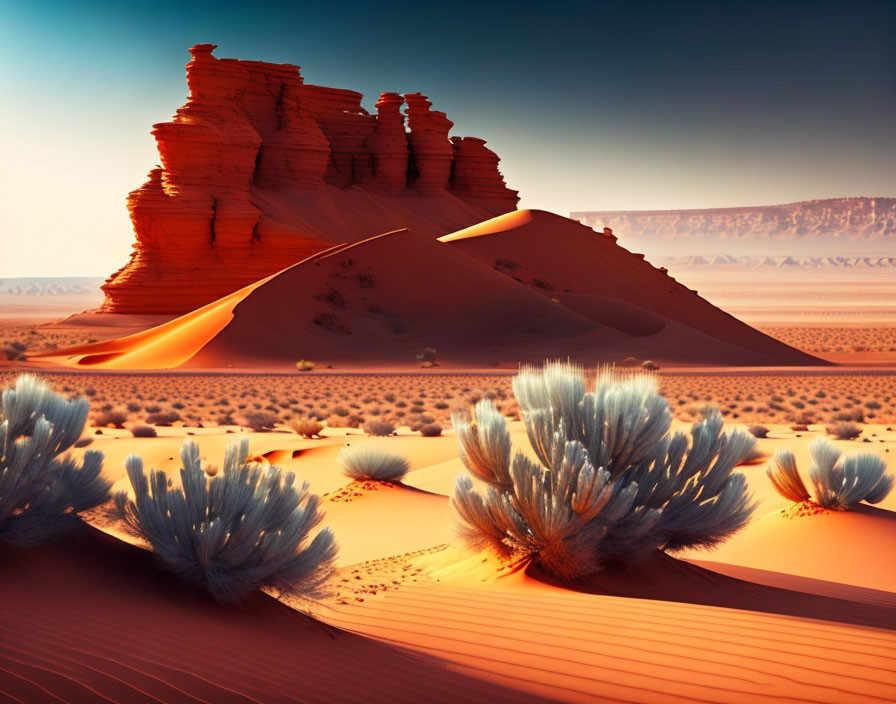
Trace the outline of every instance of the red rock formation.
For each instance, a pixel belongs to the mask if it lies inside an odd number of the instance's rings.
[[[453,164],[450,187],[454,194],[467,199],[482,199],[507,202],[509,211],[515,209],[518,201],[517,191],[508,189],[498,168],[499,157],[485,146],[486,140],[473,137],[453,137],[451,141],[453,148]]]
[[[186,69],[190,96],[171,121],[153,126],[162,164],[127,200],[137,240],[130,261],[104,284],[106,312],[182,314],[286,267],[334,243],[357,240],[404,226],[436,236],[514,209],[517,194],[504,186],[495,155],[481,141],[466,137],[452,145],[447,134],[453,124],[421,94],[382,93],[374,116],[361,107],[361,93],[305,84],[297,66],[213,57],[214,44],[194,45]],[[409,133],[400,107],[406,103]]]
[[[405,101],[398,93],[382,93],[376,105],[377,117],[375,131],[366,139],[366,145],[373,157],[373,170],[371,175],[370,184],[374,189],[390,194],[399,194],[406,188],[409,150],[404,117],[400,110]]]
[[[405,95],[407,117],[410,130],[411,168],[411,184],[421,195],[434,196],[442,195],[448,186],[453,158],[453,150],[448,134],[453,124],[447,117],[445,113],[431,110],[431,102],[421,93],[410,93]]]

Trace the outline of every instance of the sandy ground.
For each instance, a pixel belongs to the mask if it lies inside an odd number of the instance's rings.
[[[437,689],[428,699],[595,701],[886,701],[896,697],[896,582],[888,556],[896,546],[896,494],[877,507],[852,512],[798,515],[770,488],[762,459],[742,468],[760,504],[752,524],[717,551],[657,557],[648,564],[563,586],[533,568],[509,569],[487,555],[471,555],[454,544],[449,494],[461,466],[450,428],[441,437],[425,438],[403,426],[393,437],[368,437],[354,429],[328,428],[318,440],[283,432],[254,433],[239,427],[159,427],[159,438],[133,438],[128,430],[102,429],[89,446],[106,453],[106,474],[126,490],[123,458],[137,452],[147,464],[176,474],[178,446],[188,437],[199,442],[204,458],[217,463],[233,437],[249,437],[252,455],[294,471],[324,497],[325,523],[336,532],[341,550],[334,596],[310,609],[331,631],[288,607],[308,609],[307,603],[281,603],[261,595],[234,611],[215,607],[170,582],[105,509],[94,510],[86,518],[99,533],[85,535],[76,544],[23,552],[8,551],[1,557],[15,576],[4,583],[4,646],[0,663],[0,689],[15,701],[76,701],[88,691],[122,702],[139,695],[166,701],[323,701],[361,696],[370,701],[412,701],[417,687]],[[336,468],[335,455],[345,444],[379,446],[410,457],[412,470],[401,486],[350,482]],[[782,424],[769,424],[769,437],[758,442],[764,457],[781,448],[791,448],[805,468],[809,438],[824,432],[821,425],[799,433]],[[863,430],[888,459],[896,455],[896,431],[881,424],[866,424]],[[511,422],[514,446],[530,453],[522,422]],[[369,674],[345,676],[360,659]],[[837,441],[845,449],[868,448],[864,442]],[[137,646],[128,644],[128,632],[142,634]],[[276,654],[279,665],[261,659],[264,653]],[[220,671],[220,658],[239,662]]]
[[[128,489],[123,460],[132,453],[177,479],[179,447],[186,438],[197,442],[206,461],[220,464],[227,443],[248,437],[252,457],[293,471],[323,497],[326,519],[341,547],[332,596],[314,605],[260,593],[239,607],[219,607],[174,582],[105,506],[86,513],[87,529],[69,541],[32,550],[0,550],[0,700],[24,702],[274,702],[385,701],[743,702],[748,701],[881,702],[896,700],[896,572],[890,558],[896,549],[896,492],[877,506],[844,513],[794,509],[772,489],[763,468],[775,449],[791,449],[805,472],[809,441],[839,419],[859,424],[859,438],[834,442],[846,450],[875,450],[896,470],[896,368],[879,364],[859,367],[792,370],[660,370],[660,382],[676,413],[675,427],[686,430],[704,403],[719,403],[730,425],[762,424],[769,434],[759,441],[760,458],[740,468],[760,504],[749,526],[714,552],[658,553],[643,563],[562,586],[530,565],[502,566],[489,554],[471,554],[455,542],[450,496],[455,478],[463,470],[450,424],[450,411],[490,396],[509,418],[514,447],[531,454],[507,373],[430,372],[343,374],[331,369],[304,374],[82,373],[40,370],[58,391],[89,396],[92,413],[83,448],[105,452],[104,471],[118,489]],[[381,447],[409,457],[412,469],[401,485],[349,482],[334,460],[345,445]],[[305,439],[288,430],[288,421],[314,416],[327,424],[320,438]],[[370,437],[363,424],[384,419],[396,424],[394,436]],[[23,365],[9,360],[0,371],[0,385],[6,386]],[[274,431],[253,432],[252,413],[266,413]],[[131,428],[154,423],[157,437],[134,438]],[[441,436],[423,437],[418,428],[427,422],[442,425]]]

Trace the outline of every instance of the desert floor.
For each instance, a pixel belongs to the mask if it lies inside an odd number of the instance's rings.
[[[840,326],[827,337],[792,324],[778,330],[786,341],[808,340],[822,353],[854,355],[855,366],[818,369],[660,371],[661,387],[675,409],[676,427],[687,428],[704,404],[720,405],[729,425],[761,425],[760,457],[740,468],[760,503],[751,525],[715,551],[660,555],[642,565],[613,569],[574,584],[560,585],[530,565],[500,565],[488,554],[470,554],[455,542],[449,498],[455,478],[462,471],[449,413],[484,397],[494,398],[510,419],[515,447],[531,452],[506,373],[427,372],[351,374],[328,370],[282,375],[38,372],[59,391],[90,397],[92,418],[81,448],[105,452],[105,474],[126,490],[124,458],[133,453],[177,479],[179,445],[186,439],[196,440],[206,461],[220,464],[225,446],[235,438],[249,438],[252,456],[293,471],[325,499],[326,519],[341,545],[333,596],[311,605],[260,593],[240,607],[220,607],[180,586],[158,569],[150,553],[104,506],[85,515],[89,528],[67,543],[0,552],[4,573],[0,614],[0,699],[24,702],[536,701],[877,702],[896,701],[896,492],[878,505],[849,512],[802,512],[774,492],[764,472],[766,460],[777,448],[791,448],[805,470],[808,441],[840,423],[855,423],[862,432],[855,440],[835,440],[844,450],[877,450],[896,472],[896,366],[862,356],[855,346],[891,352],[893,327],[875,335],[860,327]],[[346,444],[383,447],[410,458],[411,471],[401,485],[348,482],[334,460]],[[0,327],[0,340],[25,344],[70,344],[69,333],[12,320]],[[308,417],[327,421],[321,438],[305,439],[290,431],[286,422]],[[397,424],[393,437],[370,437],[363,424],[384,418]],[[25,365],[12,359],[0,366],[0,386],[6,386]],[[158,437],[133,437],[133,426],[154,424]],[[441,436],[422,437],[419,427],[440,424]]]

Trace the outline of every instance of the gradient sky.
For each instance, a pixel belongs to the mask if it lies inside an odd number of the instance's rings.
[[[447,3],[436,13],[431,3],[313,2],[168,2],[0,0],[0,82],[2,139],[0,189],[0,276],[107,275],[125,263],[133,238],[124,199],[158,161],[150,124],[169,119],[186,97],[183,67],[189,46],[201,42],[218,43],[217,56],[299,64],[307,82],[361,90],[369,110],[381,91],[423,92],[456,123],[453,134],[482,136],[500,156],[508,184],[521,191],[522,205],[555,211],[714,207],[767,204],[847,195],[896,196],[896,2],[678,1]]]

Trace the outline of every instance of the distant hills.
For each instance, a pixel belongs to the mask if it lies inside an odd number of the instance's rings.
[[[696,255],[679,257],[663,256],[652,258],[656,263],[679,270],[683,267],[742,268],[772,268],[829,269],[833,268],[846,269],[857,268],[896,269],[896,257],[805,257],[783,256],[741,256],[721,255],[708,257]]]
[[[0,296],[43,297],[76,296],[100,296],[100,287],[105,279],[98,277],[17,277],[0,279]]]
[[[609,227],[625,247],[639,249],[655,260],[659,256],[725,256],[794,257],[807,260],[805,265],[814,266],[810,260],[831,258],[843,261],[838,264],[820,262],[820,266],[849,266],[852,259],[859,265],[866,265],[865,258],[892,258],[896,242],[896,197],[847,197],[777,205],[708,209],[639,211],[583,211],[571,213],[570,217],[598,230]]]

